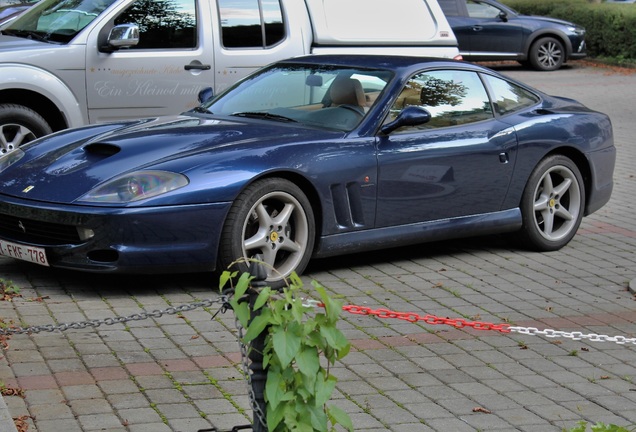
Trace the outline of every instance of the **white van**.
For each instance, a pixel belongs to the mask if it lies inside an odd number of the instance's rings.
[[[0,152],[5,153],[39,136],[70,127],[134,117],[145,117],[179,113],[195,107],[199,90],[209,86],[219,92],[257,68],[284,58],[311,53],[384,53],[453,58],[459,55],[456,38],[436,0],[43,0],[0,31]]]

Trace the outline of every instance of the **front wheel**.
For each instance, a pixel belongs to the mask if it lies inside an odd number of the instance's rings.
[[[315,233],[314,215],[310,204],[304,193],[294,184],[284,179],[272,178],[258,181],[246,188],[235,200],[228,214],[223,228],[219,250],[219,270],[224,270],[237,261],[235,269],[241,272],[249,271],[249,263],[240,260],[258,259],[263,262],[267,275],[265,282],[272,288],[280,288],[286,285],[287,278],[294,272],[300,274],[309,262],[313,249]]]
[[[0,107],[0,155],[11,152],[26,143],[40,137],[51,133],[52,130],[43,117],[31,109],[20,105],[12,104],[2,104]]]
[[[521,206],[523,226],[519,236],[523,243],[529,248],[540,251],[553,251],[562,248],[572,239],[579,227],[583,216],[585,201],[585,187],[579,169],[569,158],[559,155],[554,155],[543,159],[537,166],[529,178],[522,196]]]
[[[565,58],[565,51],[562,43],[554,37],[544,37],[535,42],[532,46],[529,53],[529,60],[534,69],[542,71],[553,71],[558,69],[563,65]]]

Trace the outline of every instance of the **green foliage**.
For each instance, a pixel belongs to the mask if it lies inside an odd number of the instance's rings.
[[[588,56],[595,58],[612,58],[624,63],[630,63],[628,59],[636,60],[636,7],[632,4],[620,4],[602,3],[589,0],[503,0],[503,3],[524,14],[546,16],[562,19],[581,25],[586,29],[586,41]]]
[[[14,285],[15,284],[11,281],[5,280],[1,278],[0,279],[0,292],[4,294],[13,295],[18,295],[20,292],[20,288]]]
[[[632,432],[636,430],[636,426],[631,426],[630,429],[612,424],[607,425],[603,423],[596,423],[595,425],[591,425],[591,432]],[[576,426],[568,430],[563,429],[564,432],[586,432],[588,424],[586,421],[579,421]]]
[[[249,343],[258,337],[262,332],[266,332],[262,366],[267,369],[265,392],[267,425],[270,432],[289,431],[320,431],[334,430],[337,423],[352,432],[353,426],[348,414],[338,407],[327,404],[336,385],[337,378],[330,374],[330,367],[349,352],[350,344],[336,325],[343,307],[341,303],[329,297],[324,287],[316,282],[311,283],[324,307],[318,310],[303,304],[299,297],[303,284],[300,278],[294,273],[290,279],[291,283],[279,294],[268,287],[260,289],[252,309],[246,299],[253,278],[245,272],[238,279],[229,302],[239,322],[246,330],[243,342]],[[221,288],[237,277],[225,271],[221,277]],[[321,357],[325,359],[325,368],[320,361]]]

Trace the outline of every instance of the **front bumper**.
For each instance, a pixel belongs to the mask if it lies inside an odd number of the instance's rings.
[[[190,205],[136,208],[120,208],[62,205],[33,202],[0,195],[0,238],[14,243],[44,249],[49,264],[54,267],[96,272],[125,273],[154,273],[211,271],[215,269],[219,241],[224,220],[231,202]]]

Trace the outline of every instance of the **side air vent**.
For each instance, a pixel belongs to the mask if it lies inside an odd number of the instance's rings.
[[[364,223],[360,192],[359,191],[360,185],[356,181],[345,185],[341,184],[335,184],[331,186],[331,193],[334,205],[334,214],[337,224],[344,228],[351,228],[357,226],[362,226]]]

